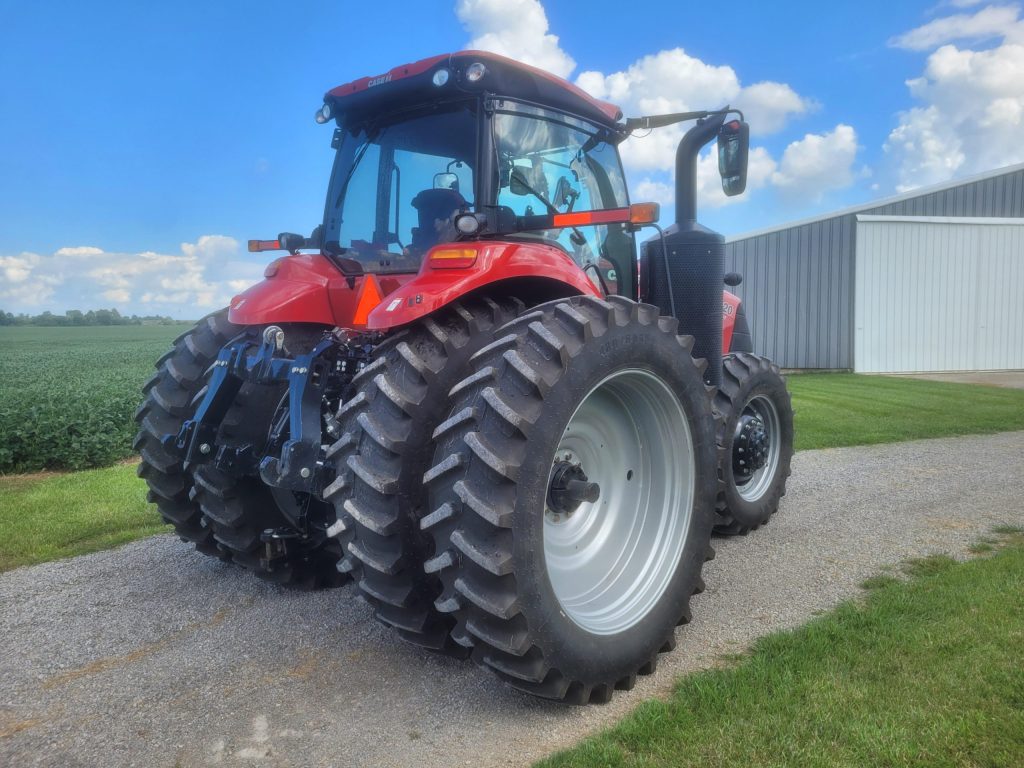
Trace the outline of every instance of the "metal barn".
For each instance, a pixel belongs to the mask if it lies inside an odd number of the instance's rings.
[[[756,350],[789,369],[830,369],[881,372],[1024,369],[1024,163],[815,218],[726,238],[726,270],[742,273],[744,281],[735,291],[746,301]]]

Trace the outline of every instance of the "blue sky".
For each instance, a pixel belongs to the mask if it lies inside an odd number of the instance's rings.
[[[0,307],[14,312],[117,306],[124,311],[194,317],[213,308],[259,276],[264,259],[242,253],[244,239],[312,229],[320,217],[331,156],[330,129],[312,122],[324,90],[423,57],[476,44],[553,69],[599,95],[619,97],[628,112],[714,107],[728,100],[750,112],[753,140],[750,192],[733,203],[716,194],[709,163],[702,176],[701,220],[726,234],[767,226],[1022,160],[1024,104],[1024,34],[1017,5],[955,0],[709,4],[656,0],[638,6],[595,0],[582,15],[579,3],[530,0],[460,0],[426,3],[264,2],[77,3],[72,2],[4,3],[0,18],[6,33],[0,59]],[[671,131],[633,142],[623,150],[635,199],[653,197],[670,204]]]

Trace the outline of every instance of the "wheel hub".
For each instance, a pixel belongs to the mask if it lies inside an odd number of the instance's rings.
[[[756,471],[765,466],[769,458],[770,444],[770,438],[764,422],[757,416],[749,414],[743,414],[739,421],[733,445],[733,470],[736,480],[741,483],[750,479]]]
[[[597,483],[590,482],[580,463],[572,462],[571,455],[567,454],[565,459],[557,460],[553,466],[547,496],[547,506],[551,522],[558,522],[574,513],[583,502],[595,503],[600,497],[600,488]]]

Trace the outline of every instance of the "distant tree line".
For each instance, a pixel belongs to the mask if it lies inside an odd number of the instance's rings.
[[[116,326],[139,325],[173,325],[181,322],[166,316],[150,315],[152,316],[123,315],[116,309],[100,309],[84,312],[77,310],[68,310],[63,316],[46,311],[38,315],[14,314],[0,310],[0,326]]]

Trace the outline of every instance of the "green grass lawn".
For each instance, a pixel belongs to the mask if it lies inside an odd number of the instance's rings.
[[[101,550],[145,536],[171,529],[163,524],[154,506],[145,502],[145,484],[135,476],[135,465],[119,465],[110,468],[63,474],[49,474],[0,477],[0,571],[22,566]]]
[[[849,603],[795,631],[770,635],[757,641],[749,654],[732,668],[700,672],[681,679],[669,700],[646,702],[617,726],[539,764],[545,768],[644,768],[688,766],[981,766],[1024,766],[1024,537],[1014,534],[1015,543],[992,556],[960,564],[940,556],[911,564],[909,582],[884,577],[871,580],[866,601]]]
[[[846,374],[795,374],[787,377],[795,412],[795,441],[797,450],[878,443],[1016,430],[1024,430],[1024,390],[903,378]]]

